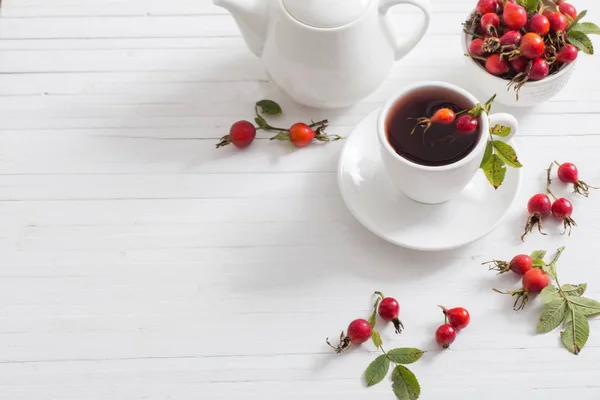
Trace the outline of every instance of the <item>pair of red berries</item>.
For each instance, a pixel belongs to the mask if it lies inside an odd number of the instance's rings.
[[[549,285],[551,280],[549,275],[541,269],[534,267],[532,257],[526,254],[520,254],[513,257],[509,263],[502,261],[495,260],[483,264],[491,263],[495,264],[489,269],[499,271],[500,274],[511,271],[518,275],[522,275],[522,289],[509,292],[503,292],[497,289],[493,289],[498,293],[509,294],[516,297],[514,308],[516,310],[522,309],[526,304],[531,293],[536,294],[540,293],[543,289]]]
[[[550,174],[553,164],[551,164],[548,170],[547,192],[551,194],[554,198],[554,202],[551,201],[547,194],[540,193],[533,196],[529,199],[527,206],[529,217],[525,227],[525,231],[521,237],[524,240],[525,235],[531,232],[536,225],[540,233],[546,234],[542,232],[542,219],[552,214],[554,217],[563,222],[565,230],[569,229],[569,234],[572,227],[577,225],[572,217],[573,209],[573,205],[567,198],[556,198],[550,190],[550,185],[551,181]],[[574,163],[567,163],[559,164],[558,173],[558,179],[564,183],[574,184],[574,193],[578,193],[587,197],[589,194],[589,189],[594,187],[587,184],[579,179],[578,170]]]
[[[470,323],[470,314],[465,308],[459,307],[448,309],[442,306],[439,306],[443,311],[445,319],[445,323],[437,328],[435,335],[436,342],[444,348],[448,348],[455,339],[458,331],[463,329]]]
[[[249,146],[255,139],[257,129],[250,121],[242,120],[234,123],[231,127],[228,135],[223,137],[216,147],[218,148],[230,144],[230,143],[239,148],[244,148]],[[288,129],[289,135],[289,139],[295,147],[303,147],[309,144],[316,137],[316,133],[309,125],[302,123],[295,123]]]
[[[327,344],[335,349],[336,353],[340,353],[352,345],[358,345],[363,343],[370,339],[373,331],[371,324],[365,319],[354,319],[349,325],[345,335],[343,330],[340,337],[340,342],[338,346],[333,346],[327,339]],[[380,317],[384,320],[393,323],[397,333],[401,333],[403,326],[399,318],[400,305],[395,298],[381,296],[383,297],[379,303],[377,310]]]
[[[473,133],[477,130],[479,124],[478,119],[468,114],[464,114],[457,117],[456,113],[450,108],[441,108],[436,111],[431,118],[423,118],[419,120],[419,124],[426,125],[426,131],[432,123],[438,123],[444,125],[449,125],[455,123],[455,127],[458,132],[462,134],[469,135]]]

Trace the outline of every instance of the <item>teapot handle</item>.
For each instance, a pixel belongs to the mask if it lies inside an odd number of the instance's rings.
[[[424,20],[419,30],[411,35],[407,40],[400,42],[396,39],[393,38],[395,50],[395,59],[398,60],[402,58],[418,44],[428,30],[431,18],[431,5],[429,0],[380,0],[379,11],[384,18],[391,7],[403,4],[409,4],[418,7],[424,13]],[[390,33],[395,31],[394,29],[390,29]]]

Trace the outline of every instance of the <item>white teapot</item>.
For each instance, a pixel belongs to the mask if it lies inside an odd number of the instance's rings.
[[[431,12],[428,0],[214,0],[215,4],[224,7],[233,15],[250,50],[262,60],[272,81],[299,103],[318,108],[336,108],[354,104],[375,90],[386,78],[395,60],[401,59],[421,40],[428,28]],[[421,9],[425,17],[422,26],[407,38],[400,38],[387,14],[390,8],[400,4],[411,4]]]

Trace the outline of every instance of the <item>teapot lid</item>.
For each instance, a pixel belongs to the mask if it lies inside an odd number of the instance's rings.
[[[319,28],[334,28],[348,24],[357,19],[361,14],[365,12],[371,0],[283,0],[284,6],[289,14],[295,19],[304,24]]]

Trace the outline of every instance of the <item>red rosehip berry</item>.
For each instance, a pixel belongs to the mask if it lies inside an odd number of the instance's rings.
[[[505,32],[500,38],[500,45],[503,46],[519,46],[520,43],[522,39],[522,35],[517,31],[512,30]]]
[[[482,57],[486,54],[483,50],[483,45],[484,43],[482,39],[478,38],[476,38],[470,43],[469,48],[469,54],[474,55],[472,56]]]
[[[336,353],[340,353],[348,348],[352,344],[357,345],[365,342],[371,337],[372,329],[368,321],[364,319],[354,319],[349,325],[347,329],[347,335],[342,331],[340,338],[340,343],[335,347],[330,343],[328,339],[326,341],[328,345],[334,349]]]
[[[235,122],[231,127],[228,135],[222,137],[220,141],[216,146],[218,148],[228,145],[230,143],[239,148],[244,148],[248,146],[252,143],[256,136],[256,129],[253,124],[248,121],[243,120]]]
[[[575,221],[571,217],[573,210],[573,205],[568,199],[564,198],[558,198],[553,202],[552,207],[552,213],[554,217],[563,222],[564,229],[563,234],[568,230],[570,236],[572,227],[577,225]]]
[[[534,227],[537,226],[539,231],[542,235],[546,235],[542,230],[542,219],[550,214],[552,205],[549,197],[545,194],[536,194],[529,199],[527,206],[529,216],[525,226],[525,230],[521,238],[524,242],[524,237],[529,233],[531,233]]]
[[[435,338],[436,342],[444,348],[448,348],[454,341],[456,337],[456,329],[452,325],[448,324],[443,325],[439,326],[435,333]]]
[[[530,60],[522,56],[509,61],[511,65],[511,66],[515,72],[520,73],[525,72],[530,62]]]
[[[515,273],[519,275],[523,275],[533,268],[533,260],[529,255],[525,254],[519,254],[512,258],[509,264],[509,269]]]
[[[486,32],[491,34],[497,32],[497,30],[500,24],[500,20],[497,14],[493,13],[487,13],[482,16],[480,23],[481,26],[485,31]]]
[[[401,333],[403,328],[404,328],[402,322],[398,318],[399,316],[400,306],[396,299],[389,297],[385,297],[380,301],[378,308],[378,313],[383,320],[392,322],[394,325],[396,333]]]
[[[498,5],[496,1],[497,0],[479,0],[476,7],[476,11],[481,14],[493,13],[497,11]]]
[[[529,59],[535,59],[541,57],[543,54],[545,49],[545,45],[543,40],[540,35],[532,32],[529,32],[522,37],[521,42],[519,47],[519,51],[521,55]]]
[[[506,26],[507,27],[512,30],[518,30],[522,28],[527,22],[527,13],[524,7],[513,3],[507,2],[504,7],[503,12],[503,21]]]
[[[572,183],[574,186],[574,192],[582,195],[588,197],[590,188],[594,189],[598,189],[598,187],[590,186],[585,181],[579,180],[577,167],[572,163],[564,163],[559,165],[558,172],[558,176],[561,181],[565,183]]]
[[[470,320],[470,314],[466,309],[462,307],[458,307],[447,309],[442,306],[439,307],[442,308],[444,314],[447,319],[449,324],[453,326],[457,330],[461,330],[465,328],[469,324]]]
[[[459,116],[456,122],[456,128],[459,133],[464,135],[468,135],[472,134],[477,131],[479,123],[477,118],[467,114]]]
[[[549,65],[544,58],[537,58],[532,61],[531,67],[528,74],[529,80],[536,81],[541,80],[547,77],[549,73]]]
[[[563,14],[567,15],[574,19],[577,17],[577,12],[576,8],[572,5],[568,3],[562,1],[559,5],[559,11]]]
[[[557,52],[556,56],[556,60],[560,62],[566,63],[570,63],[574,61],[577,57],[578,53],[579,50],[575,46],[571,44],[567,44]]]
[[[297,123],[292,125],[289,129],[289,136],[291,141],[295,147],[303,147],[307,145],[312,142],[316,135],[315,131],[306,124],[302,123]]]
[[[543,15],[538,13],[533,16],[530,20],[528,26],[528,31],[533,32],[539,35],[545,35],[549,33],[550,27],[550,23],[547,17]]]
[[[485,66],[487,71],[491,74],[496,76],[506,74],[510,69],[510,65],[506,57],[502,57],[498,54],[492,54],[486,59]]]
[[[516,297],[513,307],[516,311],[524,308],[531,294],[535,294],[539,293],[550,284],[550,278],[542,269],[536,268],[532,268],[523,275],[522,284],[522,289],[508,292],[503,292],[495,288],[494,291],[504,294],[510,294],[511,296]]]
[[[561,32],[565,31],[568,25],[568,21],[565,15],[560,12],[552,12],[546,15],[548,19],[550,24],[550,30],[553,32]]]

